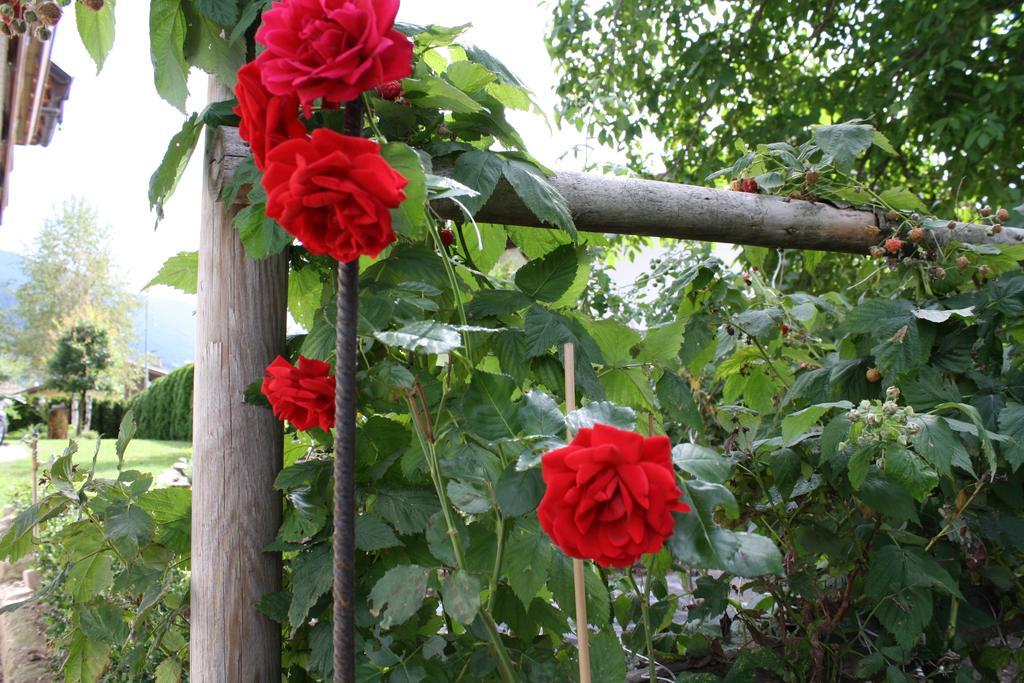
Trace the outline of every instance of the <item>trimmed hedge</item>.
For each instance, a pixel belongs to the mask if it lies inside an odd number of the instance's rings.
[[[118,435],[120,424],[126,408],[124,400],[94,400],[92,404],[89,429],[96,432],[102,437],[113,438]]]
[[[128,406],[132,411],[137,425],[136,438],[159,440],[169,440],[192,441],[192,403],[194,366],[190,364],[173,371],[164,377],[157,380],[147,389],[133,398]]]

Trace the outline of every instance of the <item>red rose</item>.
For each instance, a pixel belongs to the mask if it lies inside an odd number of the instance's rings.
[[[537,512],[543,529],[562,550],[571,557],[590,559],[605,567],[626,567],[632,565],[642,554],[658,552],[674,531],[673,511],[689,512],[690,507],[680,501],[681,492],[677,485],[671,459],[671,444],[667,437],[661,436],[646,438],[637,433],[599,424],[592,429],[583,427],[568,446],[546,453],[542,459],[542,473],[547,487]]]
[[[262,171],[265,167],[265,158],[268,151],[285,140],[306,136],[306,127],[299,121],[298,114],[299,101],[294,95],[279,96],[271,95],[262,84],[258,64],[251,62],[241,68],[238,73],[238,80],[235,90],[238,104],[233,111],[240,117],[239,135],[251,146],[256,166]]]
[[[389,209],[398,207],[405,198],[403,190],[408,181],[392,168],[381,155],[379,145],[374,141],[342,135],[330,129],[316,129],[310,138],[286,140],[268,153],[263,185],[268,195],[266,213],[280,223],[285,230],[297,237],[311,253],[330,255],[340,262],[350,261],[362,255],[376,256],[395,239]]]
[[[267,367],[261,390],[268,399],[275,415],[280,419],[290,421],[298,430],[307,430],[318,426],[328,432],[334,425],[335,397],[335,378],[330,373],[330,365],[325,362],[300,356],[297,368],[284,358],[279,356]]]
[[[254,38],[267,48],[258,58],[264,84],[270,92],[279,95],[296,94],[309,118],[312,102],[320,97],[333,102],[349,101],[359,97],[362,93],[388,81],[405,78],[412,73],[413,46],[409,39],[393,27],[400,0],[281,0],[263,14],[262,23]]]

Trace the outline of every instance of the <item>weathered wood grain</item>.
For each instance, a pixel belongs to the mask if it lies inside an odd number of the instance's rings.
[[[225,207],[219,199],[225,147],[218,131],[208,132],[199,258],[194,405],[191,619],[191,680],[195,683],[278,683],[280,679],[280,633],[278,625],[258,612],[255,605],[265,594],[280,590],[281,576],[280,556],[262,551],[275,537],[280,523],[281,501],[272,484],[281,467],[283,442],[281,425],[268,409],[243,404],[243,391],[284,348],[286,326],[287,262],[285,254],[258,261],[247,259],[231,220],[239,207]],[[230,94],[211,81],[210,102],[224,99]]]

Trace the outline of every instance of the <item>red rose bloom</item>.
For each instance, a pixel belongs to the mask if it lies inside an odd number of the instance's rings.
[[[267,367],[261,390],[268,399],[275,415],[280,419],[290,421],[298,430],[307,430],[318,426],[328,432],[334,425],[335,403],[335,378],[330,373],[330,366],[326,362],[299,356],[298,368],[279,356]]]
[[[340,262],[350,261],[362,255],[376,256],[395,239],[389,209],[398,207],[406,197],[402,190],[408,182],[381,156],[379,144],[370,140],[342,135],[329,129],[316,129],[311,137],[285,141],[269,152],[262,183],[268,194],[266,213],[280,223],[285,230],[297,237],[311,253],[330,255]]]
[[[667,437],[661,436],[646,438],[637,433],[599,424],[592,429],[583,427],[568,446],[546,453],[542,459],[542,473],[547,488],[537,512],[542,528],[567,555],[577,558],[590,559],[605,567],[627,567],[637,561],[642,554],[658,552],[674,529],[673,511],[689,511],[690,507],[680,501],[681,492],[677,485],[671,459],[671,444]]]
[[[306,127],[299,121],[298,114],[299,101],[294,95],[279,96],[271,95],[262,84],[258,65],[251,61],[238,71],[238,80],[235,90],[238,104],[233,110],[240,118],[239,134],[251,147],[257,168],[264,170],[266,153],[284,140],[306,136]]]
[[[393,27],[400,0],[281,0],[263,14],[262,23],[254,38],[267,48],[258,58],[264,84],[271,93],[279,95],[296,94],[308,118],[311,111],[310,105],[317,97],[333,102],[349,101],[387,81],[403,79],[412,72],[413,47],[409,39]]]

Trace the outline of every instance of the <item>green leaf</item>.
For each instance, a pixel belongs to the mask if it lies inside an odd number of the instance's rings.
[[[98,12],[90,9],[80,2],[75,2],[75,22],[83,45],[97,66],[97,74],[101,71],[105,61],[114,43],[115,31],[115,18],[114,14],[115,0],[107,0]]]
[[[85,558],[75,563],[68,573],[67,584],[71,596],[78,602],[83,603],[87,602],[112,585],[114,577],[113,572],[113,557],[110,551],[104,551]]]
[[[576,433],[582,428],[591,428],[598,423],[628,430],[634,429],[636,424],[636,412],[630,408],[616,405],[609,402],[599,401],[590,403],[585,406],[570,413],[566,417],[566,422],[572,433]]]
[[[723,506],[728,516],[736,519],[739,511],[737,503],[731,492],[721,485],[694,480],[681,480],[680,485],[684,493],[683,500],[691,506],[691,512],[677,515],[675,534],[666,542],[672,554],[685,564],[701,568],[723,570],[742,577],[750,578],[767,575],[783,575],[782,556],[778,549],[770,539],[756,534],[732,531],[718,526],[714,521],[714,508]]]
[[[483,372],[475,372],[462,401],[462,411],[465,422],[464,429],[486,440],[493,441],[504,439],[514,439],[519,432],[518,411],[511,398],[517,387],[515,381],[506,375],[500,375]]]
[[[201,13],[211,20],[225,29],[229,29],[233,27],[237,21],[239,13],[238,0],[196,0],[196,6]]]
[[[181,666],[179,662],[172,658],[167,658],[158,665],[155,672],[156,683],[180,683],[181,679]]]
[[[140,500],[140,504],[149,514],[156,525],[156,541],[182,555],[188,555],[190,551],[191,517],[191,489],[174,487],[149,490]]]
[[[294,238],[288,233],[274,220],[266,216],[265,209],[265,204],[260,203],[249,205],[238,212],[234,219],[234,225],[238,232],[248,258],[253,259],[264,259],[279,253],[292,243]]]
[[[409,324],[398,330],[378,332],[374,334],[377,339],[387,345],[427,354],[436,354],[447,353],[463,345],[458,331],[450,325],[434,321],[427,320]]]
[[[882,132],[875,130],[873,136],[873,144],[891,155],[898,156],[898,152],[892,145],[888,138]]]
[[[120,645],[127,639],[129,632],[128,626],[124,619],[124,612],[116,606],[109,604],[91,606],[81,606],[77,608],[78,619],[83,633],[91,640],[114,645]]]
[[[908,520],[918,524],[918,505],[911,495],[901,486],[890,479],[875,468],[871,468],[858,489],[857,496],[870,507],[880,513],[900,522]]]
[[[916,451],[943,476],[951,476],[951,466],[956,461],[962,468],[966,463],[967,471],[971,471],[969,455],[960,440],[953,432],[944,418],[931,415],[922,415],[912,418],[910,422],[919,426],[920,430],[913,438],[913,444]]]
[[[197,14],[189,3],[183,6],[186,13],[187,30],[184,48],[185,59],[194,66],[216,77],[225,86],[233,88],[237,81],[237,72],[246,62],[245,45],[242,41],[231,43],[223,34],[223,27],[214,21]],[[206,0],[210,2],[223,2],[226,0]]]
[[[557,403],[548,395],[534,388],[524,396],[523,405],[519,412],[519,418],[523,433],[528,436],[542,436],[560,438],[565,434],[565,419]]]
[[[672,459],[675,466],[697,479],[718,484],[724,483],[731,475],[733,468],[732,463],[712,449],[707,447],[691,443],[676,445],[672,450]]]
[[[496,75],[482,65],[467,61],[458,61],[450,64],[446,70],[445,75],[451,83],[461,90],[468,93],[474,92],[483,88],[497,79]]]
[[[896,446],[886,448],[884,472],[910,493],[919,502],[923,501],[938,484],[938,476],[915,452]]]
[[[540,468],[536,468],[520,471],[513,462],[502,474],[496,486],[496,495],[498,503],[504,516],[509,518],[524,515],[535,510],[544,496],[545,487]]]
[[[193,113],[185,120],[180,131],[173,136],[160,164],[150,179],[148,196],[151,209],[156,211],[158,220],[162,218],[164,205],[173,194],[197,145],[200,134],[204,126],[197,113]],[[169,0],[154,0],[152,7],[155,13],[158,4]]]
[[[895,333],[901,328],[915,321],[914,313],[915,307],[912,302],[901,300],[874,299],[865,301],[850,311],[841,325],[841,331],[866,334],[877,336],[890,336]]]
[[[288,310],[297,323],[307,330],[313,330],[316,315],[323,309],[322,297],[324,288],[320,274],[315,267],[307,267],[290,271],[288,279]]]
[[[309,611],[323,595],[330,591],[333,585],[333,558],[331,543],[319,543],[310,550],[298,554],[292,563],[292,598],[288,613],[288,619],[291,626],[297,628],[305,623]]]
[[[669,419],[696,430],[700,433],[703,429],[703,423],[700,412],[693,395],[693,391],[687,382],[672,372],[665,372],[659,380],[656,386],[656,394],[664,415]]]
[[[157,285],[163,285],[175,288],[187,294],[197,294],[198,264],[198,251],[183,251],[167,259],[156,276],[143,287],[143,291]]]
[[[788,444],[796,437],[805,433],[820,420],[822,416],[834,409],[850,410],[854,405],[848,401],[840,401],[838,402],[817,404],[788,415],[783,419],[782,428],[783,441]]]
[[[454,179],[477,191],[478,195],[474,197],[467,197],[459,200],[474,216],[492,195],[503,173],[505,163],[502,158],[490,151],[473,150],[463,153],[456,159],[453,175]]]
[[[568,289],[575,279],[579,263],[576,247],[564,245],[542,258],[529,261],[518,270],[515,275],[516,286],[527,295],[544,302],[553,302],[558,300]]]
[[[404,623],[418,611],[426,595],[427,583],[430,571],[426,568],[415,565],[400,565],[389,570],[374,586],[369,597],[371,614],[376,617],[380,617],[380,627],[385,630]]]
[[[125,453],[128,446],[135,435],[137,426],[133,410],[129,409],[123,416],[119,429],[117,440],[115,446],[115,452],[118,459],[118,468],[119,472],[123,468]]]
[[[100,680],[109,662],[109,645],[94,641],[86,637],[82,631],[74,630],[72,636],[67,657],[63,664],[64,678],[65,683],[94,683]]]
[[[150,6],[150,33],[151,55],[157,92],[170,104],[184,113],[187,94],[187,78],[189,67],[184,54],[184,46],[186,34],[186,18],[180,0],[152,0]]]
[[[1000,431],[1014,440],[1001,447],[1001,452],[1011,467],[1011,471],[1016,472],[1024,461],[1024,404],[1013,401],[1007,401],[1005,407],[999,412],[998,422]]]
[[[419,237],[426,225],[426,216],[425,211],[427,194],[425,173],[419,155],[405,143],[389,143],[382,146],[381,153],[388,163],[408,181],[404,191],[406,198],[398,209],[404,220],[412,230],[405,230],[406,236]],[[396,223],[396,230],[403,232],[397,228],[402,225],[401,221]]]
[[[406,99],[416,106],[431,109],[437,108],[449,110],[455,113],[471,113],[483,111],[482,105],[471,98],[456,87],[441,79],[431,75],[423,75],[416,78],[407,78],[402,81]]]
[[[476,293],[465,309],[468,316],[473,319],[486,317],[510,315],[529,306],[533,301],[530,297],[518,291],[508,290],[496,290],[482,289]]]
[[[508,578],[510,586],[524,607],[528,607],[546,581],[554,550],[548,538],[541,530],[536,520],[532,518],[529,522],[518,522],[509,534],[502,570]]]
[[[566,201],[538,170],[526,162],[516,159],[506,160],[503,174],[516,193],[530,211],[541,221],[558,228],[566,232],[575,244],[578,236],[569,207]]]
[[[666,365],[677,365],[679,352],[682,346],[684,325],[681,321],[671,323],[648,329],[646,333],[638,355],[638,360],[642,362],[660,363]]]
[[[482,484],[476,482],[454,481],[448,481],[447,492],[452,503],[461,511],[467,514],[481,514],[491,510],[492,504],[489,493]]]
[[[378,516],[372,513],[367,513],[357,517],[355,527],[356,538],[355,542],[357,549],[367,552],[381,550],[402,545],[392,529]]]
[[[104,525],[104,535],[111,540],[124,540],[135,546],[145,543],[155,531],[155,523],[151,516],[143,509],[137,505],[129,504],[121,510],[109,513]]]
[[[414,534],[424,531],[431,516],[440,510],[436,494],[432,489],[413,489],[392,486],[378,491],[374,510],[386,520],[402,535]]]
[[[472,623],[480,609],[480,595],[481,587],[479,579],[462,570],[460,570],[448,576],[442,584],[441,591],[444,609],[457,622],[468,626]]]
[[[626,657],[621,642],[612,629],[605,629],[600,632],[592,635],[590,640],[591,646],[590,652],[591,670],[594,681],[625,681],[627,673]]]
[[[854,159],[868,149],[874,143],[874,129],[871,125],[860,124],[842,123],[840,124],[814,127],[812,135],[814,141],[822,150],[825,154],[833,158],[837,169],[841,172],[848,173],[852,170]]]
[[[548,586],[557,602],[565,614],[575,619],[574,582],[572,560],[555,548],[549,570]],[[584,581],[588,620],[591,625],[605,626],[610,623],[610,603],[608,590],[602,578],[592,563],[584,563]]]
[[[918,196],[906,189],[902,188],[897,188],[884,191],[879,196],[882,202],[894,209],[904,211],[914,211],[927,212],[927,207]]]

